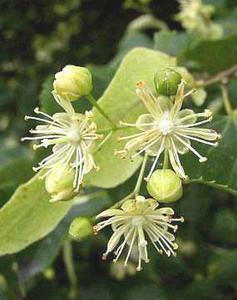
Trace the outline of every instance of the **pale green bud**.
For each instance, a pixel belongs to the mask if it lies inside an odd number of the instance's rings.
[[[93,234],[93,227],[89,219],[85,217],[76,217],[71,224],[69,229],[69,233],[72,238],[77,241],[80,241]]]
[[[195,105],[200,106],[202,106],[204,103],[207,96],[207,94],[205,90],[206,89],[200,88],[198,89],[191,95],[192,99],[195,104]]]
[[[182,77],[183,81],[184,79],[185,84],[185,88],[188,90],[195,88],[196,84],[194,77],[190,74],[186,68],[182,67],[177,67],[176,69]]]
[[[169,96],[175,95],[182,78],[180,74],[176,71],[174,69],[168,68],[166,68],[156,73],[154,80],[155,82],[156,91],[157,89],[158,94]]]
[[[170,202],[174,202],[181,198],[181,197],[183,193],[182,182],[178,175],[173,171],[169,169],[163,169],[161,170],[156,170],[152,175],[147,184],[147,189],[149,193],[152,197],[160,202],[164,202],[166,203]]]
[[[46,177],[45,182],[45,187],[47,191],[51,196],[52,197],[50,201],[51,202],[53,202],[63,200],[68,200],[74,195],[73,180],[74,182],[75,172],[71,167],[59,164],[58,166],[54,168],[50,174]]]
[[[84,95],[88,95],[91,92],[92,88],[92,77],[90,71],[86,68],[72,65],[68,65],[63,68],[63,70],[55,74],[55,79],[53,84],[54,90],[53,92],[63,99],[71,101],[74,101]]]
[[[47,268],[44,272],[43,274],[46,279],[49,280],[53,280],[55,277],[55,270],[52,268]]]

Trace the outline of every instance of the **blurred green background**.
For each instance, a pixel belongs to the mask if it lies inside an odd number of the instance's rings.
[[[41,105],[49,111],[55,109],[49,105],[51,100],[50,92],[53,75],[67,64],[86,65],[91,69],[94,79],[94,92],[98,98],[112,77],[121,59],[128,50],[136,46],[154,47],[153,36],[158,29],[165,28],[182,30],[181,25],[174,20],[174,16],[178,11],[178,2],[170,0],[125,0],[54,0],[50,1],[42,0],[1,0],[0,5],[0,138],[0,206],[6,202],[18,184],[27,180],[32,174],[31,165],[37,158],[28,147],[20,145],[19,140],[26,132],[30,125],[24,122],[24,114],[32,114],[34,106]],[[195,299],[232,300],[237,299],[237,203],[235,198],[226,193],[213,190],[205,186],[194,185],[185,189],[184,198],[176,205],[177,215],[184,215],[186,222],[180,228],[178,236],[180,246],[178,258],[170,258],[159,256],[151,249],[151,263],[145,266],[142,272],[135,274],[135,266],[132,262],[127,270],[120,265],[102,261],[101,257],[108,237],[102,234],[95,238],[91,237],[79,243],[73,243],[73,256],[77,275],[78,299],[87,300],[107,299],[136,300]],[[54,232],[47,237],[18,254],[0,258],[0,300],[22,299],[33,300],[58,300],[70,298],[70,277],[65,267],[65,252],[60,249],[70,221],[77,215],[93,215],[108,205],[111,198],[117,200],[129,190],[133,180],[131,179],[123,186],[98,195],[97,203],[81,205],[77,210],[70,213]],[[213,0],[209,2],[219,7],[220,16],[225,18],[230,30],[236,29],[237,14],[233,12],[236,5],[236,0],[225,1]],[[158,18],[159,22],[154,22],[154,26],[131,32],[131,22],[144,14]],[[82,111],[89,105],[82,101],[78,109]]]

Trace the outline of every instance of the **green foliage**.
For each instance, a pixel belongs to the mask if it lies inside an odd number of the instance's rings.
[[[230,193],[237,196],[237,191],[236,154],[237,145],[236,140],[232,138],[237,135],[237,116],[236,111],[233,115],[229,116],[216,117],[216,121],[212,125],[216,130],[222,134],[222,138],[218,147],[214,148],[200,147],[201,152],[208,157],[208,161],[202,164],[196,162],[191,155],[184,156],[184,162],[191,181],[192,182],[197,182],[206,184],[218,189],[221,189]],[[225,171],[228,170],[228,173]]]
[[[72,203],[68,202],[52,204],[49,203],[49,196],[45,190],[44,186],[44,182],[35,176],[27,183],[19,187],[8,202],[0,209],[0,236],[1,240],[0,251],[0,255],[3,255],[17,252],[23,249],[30,244],[45,236],[56,227],[59,222],[65,215],[71,207]]]
[[[232,67],[237,61],[236,0],[206,0],[202,2],[216,6],[212,21],[223,27],[223,36],[216,40],[203,39],[197,32],[187,33],[173,20],[178,11],[177,1],[135,0],[121,1],[55,0],[26,3],[14,1],[1,3],[1,42],[0,117],[0,284],[0,300],[7,300],[55,300],[69,299],[69,291],[73,281],[73,270],[66,269],[61,250],[72,222],[77,216],[89,219],[92,225],[96,224],[95,216],[129,194],[136,184],[141,158],[133,161],[121,159],[114,155],[114,150],[124,146],[116,140],[121,136],[133,133],[132,129],[113,129],[94,107],[94,120],[107,139],[103,145],[98,146],[95,159],[100,171],[86,175],[82,193],[71,201],[49,204],[50,197],[45,190],[43,181],[36,176],[26,183],[32,175],[32,166],[37,164],[39,160],[27,146],[19,143],[21,137],[26,135],[29,125],[23,119],[25,114],[31,114],[36,106],[50,115],[62,110],[54,101],[51,93],[54,74],[67,64],[86,66],[91,71],[93,79],[93,96],[118,126],[118,121],[135,122],[138,116],[146,111],[135,93],[137,80],[146,80],[153,89],[153,76],[160,68],[180,66],[186,67],[193,78],[187,80],[191,87]],[[201,165],[191,153],[180,156],[189,180],[183,186],[183,196],[178,202],[169,204],[178,216],[184,216],[185,222],[179,226],[177,241],[179,247],[176,258],[161,256],[153,249],[149,249],[150,263],[145,265],[141,273],[136,273],[135,259],[132,254],[128,269],[121,269],[123,261],[119,264],[113,264],[111,255],[105,262],[100,259],[112,230],[95,236],[90,235],[78,243],[73,242],[73,264],[78,281],[78,299],[89,300],[96,299],[113,300],[124,299],[179,300],[194,299],[232,300],[236,299],[237,265],[236,239],[237,229],[236,215],[237,211],[237,138],[237,77],[232,74],[227,87],[233,111],[229,116],[225,112],[219,81],[205,88],[207,98],[202,102],[204,94],[200,92],[198,101],[185,101],[184,106],[198,112],[208,108],[214,111],[214,119],[209,126],[223,135],[218,147],[200,146],[194,142],[195,148],[209,160]],[[92,108],[84,97],[72,104],[76,111],[82,113]],[[141,193],[148,196],[145,182],[142,182]],[[43,156],[39,150],[36,156]]]

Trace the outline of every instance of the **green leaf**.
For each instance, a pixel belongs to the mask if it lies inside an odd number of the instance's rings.
[[[62,218],[63,218],[70,208],[73,202],[63,202],[52,204],[48,202],[50,198],[44,187],[44,181],[35,176],[28,182],[20,186],[16,191],[8,202],[4,205],[0,211],[0,255],[15,253],[23,249],[34,242],[42,238],[54,229]]]
[[[219,40],[211,41],[204,40],[199,42],[193,47],[185,52],[179,62],[199,69],[203,71],[207,71],[209,73],[216,73],[228,68],[237,62],[237,35],[232,35],[234,36],[227,37]]]
[[[150,50],[143,48],[135,48],[128,53],[123,60],[112,81],[98,102],[101,107],[110,117],[116,125],[121,120],[128,122],[135,122],[139,114],[145,111],[144,107],[139,99],[137,98],[135,93],[136,83],[141,80],[146,80],[152,88],[153,84],[153,77],[155,72],[162,68],[170,66],[175,66],[176,60],[165,54],[157,51]],[[122,147],[123,144],[118,144],[117,137],[120,134],[124,134],[124,132],[112,131],[110,123],[94,109],[94,119],[97,124],[99,130],[107,129],[110,135],[105,143],[95,155],[95,160],[100,169],[98,172],[92,171],[85,179],[85,183],[101,187],[108,188],[114,187],[126,181],[136,170],[140,166],[141,158],[137,158],[132,162],[128,159],[122,160],[114,155],[114,150]]]
[[[35,276],[42,272],[53,263],[59,252],[61,246],[68,231],[69,226],[72,221],[75,217],[82,216],[92,216],[96,214],[101,211],[104,206],[108,206],[110,203],[108,195],[105,190],[84,195],[75,197],[75,204],[62,221],[56,228],[56,229],[43,239],[24,250],[17,255],[18,272],[17,273],[19,281],[21,288],[25,290]]]
[[[184,32],[168,31],[160,31],[154,35],[154,49],[165,52],[166,53],[173,56],[179,56],[181,52],[185,49],[189,47],[190,43],[190,39],[188,34]]]
[[[215,188],[223,190],[237,196],[237,159],[236,155],[237,149],[237,139],[235,138],[237,135],[237,114],[236,112],[231,116],[221,116],[217,117],[215,122],[212,123],[211,127],[215,129],[222,134],[222,138],[218,147],[217,148],[209,147],[205,145],[199,147],[199,151],[208,158],[208,161],[204,163],[199,163],[197,159],[194,159],[192,154],[185,155],[183,160],[186,171],[190,178],[190,182],[196,182],[206,184]]]

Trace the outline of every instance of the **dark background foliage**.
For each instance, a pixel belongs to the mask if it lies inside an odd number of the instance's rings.
[[[53,74],[61,69],[65,64],[89,65],[94,76],[95,86],[95,93],[99,96],[111,78],[121,58],[126,51],[134,46],[142,46],[153,47],[153,35],[156,30],[148,30],[130,38],[126,33],[128,24],[137,17],[145,13],[150,13],[167,23],[170,29],[181,30],[181,26],[172,18],[178,11],[178,3],[172,0],[134,1],[104,0],[51,0],[21,0],[2,0],[0,4],[0,130],[1,138],[0,161],[1,165],[0,180],[0,205],[4,204],[19,183],[23,182],[32,175],[30,165],[35,158],[28,149],[19,145],[18,141],[28,128],[23,119],[25,114],[30,114],[35,106],[41,103],[50,110],[50,105],[46,101]],[[104,299],[141,300],[148,299],[198,299],[233,300],[237,298],[237,237],[236,200],[227,193],[216,191],[204,186],[194,185],[185,189],[184,199],[176,206],[177,213],[185,216],[186,223],[179,232],[180,253],[177,258],[160,257],[151,249],[152,262],[141,272],[135,275],[111,262],[103,263],[99,255],[104,251],[107,238],[105,234],[95,238],[91,237],[80,243],[74,243],[74,260],[78,281],[79,299],[91,300]],[[117,200],[128,190],[132,182],[132,178],[122,187],[110,190],[107,194],[99,197],[96,205],[81,205],[78,210],[68,214],[64,221],[47,237],[18,254],[0,258],[0,300],[16,299],[39,300],[69,299],[69,282],[61,247],[63,237],[67,234],[68,226],[76,215],[93,215],[109,204],[110,199]],[[208,2],[221,6],[220,15],[224,16],[229,14],[236,4],[234,0],[230,1],[213,0]],[[134,272],[134,264],[130,265],[130,272]],[[12,157],[19,159],[11,164]]]

